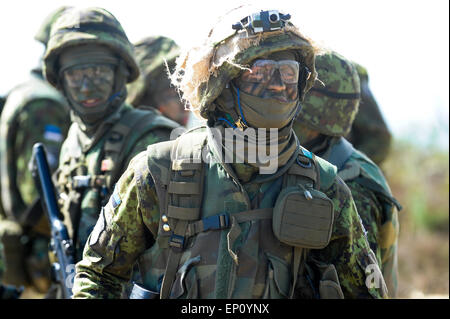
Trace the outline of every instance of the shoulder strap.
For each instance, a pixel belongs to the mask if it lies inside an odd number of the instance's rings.
[[[392,205],[395,205],[399,212],[402,208],[401,204],[384,188],[372,178],[363,175],[355,179],[356,182],[361,185],[371,190],[375,193],[385,201]]]
[[[300,183],[304,184],[309,183],[312,187],[316,189],[320,189],[320,172],[319,168],[317,164],[315,155],[306,149],[299,145],[299,149],[298,151],[297,158],[292,162],[291,167],[287,170],[287,174],[284,175],[283,182],[283,188],[289,186],[294,186]]]
[[[104,148],[104,154],[105,158],[102,162],[102,171],[106,176],[107,187],[110,189],[112,185],[119,177],[123,167],[123,161],[129,156],[129,152],[142,137],[150,131],[159,128],[164,128],[173,129],[180,125],[162,116],[155,111],[151,110],[141,110],[132,108],[121,117],[120,121],[113,126],[105,143]]]
[[[318,168],[318,172],[320,177],[320,190],[324,191],[328,189],[333,184],[335,179],[337,175],[337,167],[329,162],[315,155],[314,157]]]
[[[200,216],[200,212],[203,195],[204,175],[204,165],[202,162],[202,151],[206,141],[206,134],[203,138],[197,139],[196,134],[191,132],[187,134],[183,134],[173,142],[170,157],[171,163],[168,169],[168,184],[165,192],[164,201],[160,206],[166,208],[161,213],[162,231],[166,236],[170,236],[168,242],[170,249],[164,277],[162,283],[160,295],[161,299],[168,298],[174,281],[185,242],[189,222],[198,220]]]
[[[337,143],[336,143],[332,146],[327,158],[325,159],[328,161],[332,164],[336,166],[339,171],[351,156],[353,154],[354,150],[352,144],[342,137],[340,137]]]
[[[382,200],[389,203],[391,205],[395,205],[399,211],[403,208],[398,201],[393,197],[391,191],[383,174],[377,165],[370,160],[366,155],[355,149],[349,161],[346,163],[344,168],[337,174],[345,181],[355,180],[359,184],[374,192]]]

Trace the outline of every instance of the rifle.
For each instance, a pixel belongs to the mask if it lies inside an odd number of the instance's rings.
[[[68,232],[66,227],[60,218],[61,215],[59,211],[55,194],[55,188],[52,181],[49,167],[44,147],[42,143],[36,143],[33,147],[32,164],[32,172],[35,179],[36,185],[39,190],[42,200],[42,205],[47,215],[51,231],[51,239],[50,248],[57,257],[57,262],[52,263],[52,271],[55,279],[61,287],[62,295],[62,299],[70,299],[72,295],[73,278],[68,275],[74,268],[74,250],[72,241],[69,237]]]

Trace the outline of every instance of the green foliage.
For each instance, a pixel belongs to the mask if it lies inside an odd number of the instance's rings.
[[[448,233],[449,227],[449,155],[447,150],[443,150],[433,147],[426,147],[409,141],[395,140],[388,158],[383,164],[382,167],[389,182],[393,193],[403,206],[404,209],[400,212],[401,231],[413,231],[424,230],[444,232]]]

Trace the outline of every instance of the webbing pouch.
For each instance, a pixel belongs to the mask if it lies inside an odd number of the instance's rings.
[[[306,189],[301,185],[284,188],[280,193],[275,203],[272,222],[273,231],[277,239],[281,242],[291,246],[314,249],[321,249],[327,246],[330,240],[331,236],[334,218],[333,211],[333,203],[324,193],[310,188]]]

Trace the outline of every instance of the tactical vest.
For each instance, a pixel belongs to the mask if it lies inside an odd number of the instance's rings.
[[[213,151],[209,148],[207,129],[202,127],[193,129],[182,135],[177,140],[147,147],[148,161],[142,161],[135,171],[140,206],[148,215],[153,206],[145,203],[147,185],[154,185],[158,197],[160,218],[158,234],[153,245],[139,257],[138,262],[144,284],[150,295],[160,293],[160,298],[284,298],[293,297],[298,274],[304,272],[304,261],[309,249],[320,249],[328,246],[334,221],[337,217],[331,201],[322,191],[326,190],[333,184],[337,171],[335,167],[299,146],[297,152],[285,166],[269,177],[261,175],[257,177],[262,199],[258,207],[252,207],[246,192],[229,166],[214,159]],[[334,270],[335,283],[327,287],[325,283],[320,291],[323,296],[343,297]]]
[[[125,168],[126,161],[134,147],[142,137],[151,131],[159,128],[174,129],[179,125],[165,117],[155,110],[141,110],[130,108],[122,114],[119,121],[111,127],[97,143],[86,153],[82,151],[76,132],[77,127],[74,123],[70,130],[61,155],[61,162],[56,177],[60,192],[60,207],[71,237],[74,241],[76,250],[77,260],[81,260],[81,255],[84,245],[98,218],[98,213],[109,197],[116,182]]]

